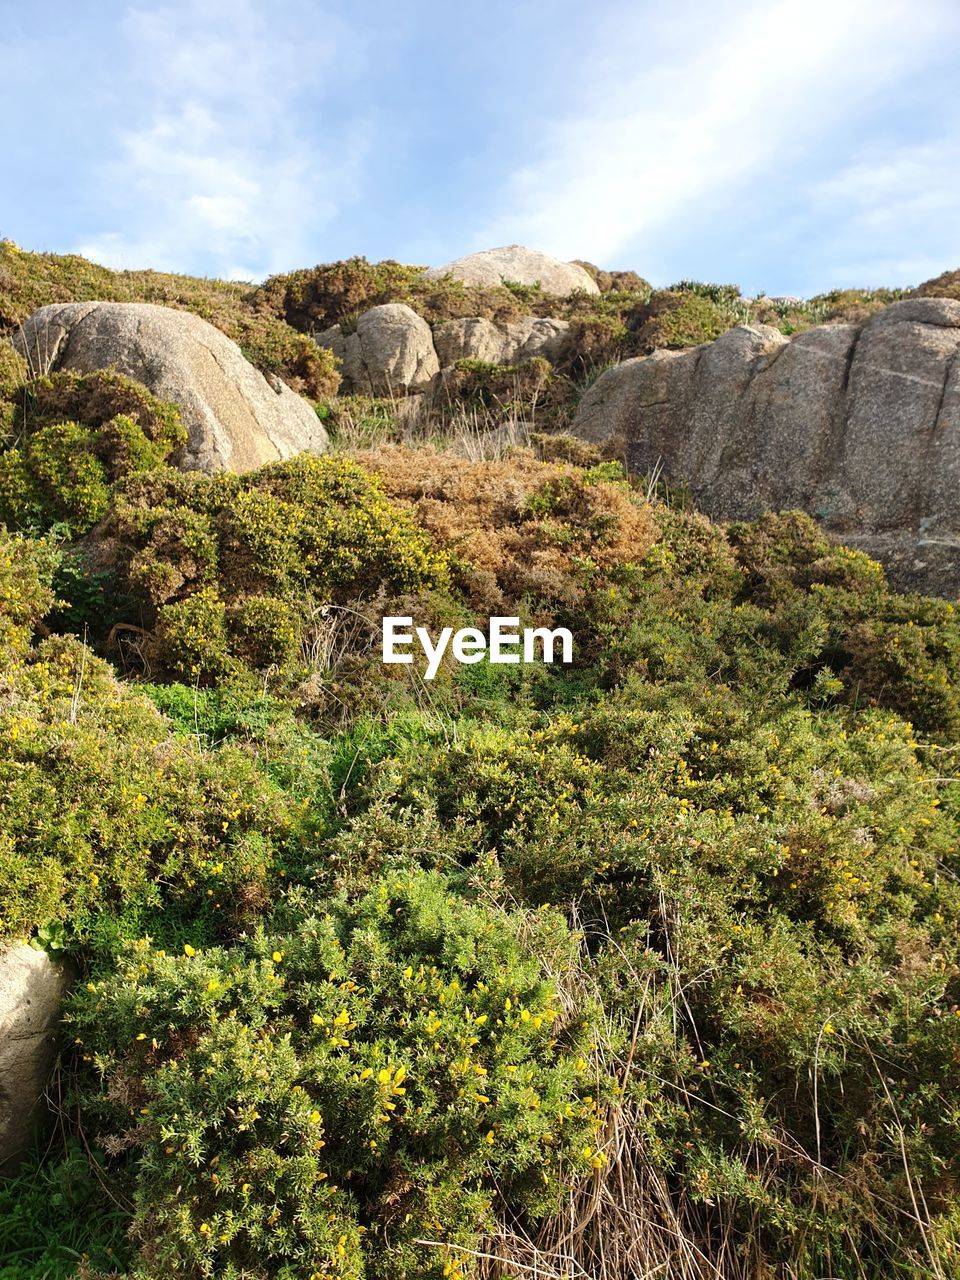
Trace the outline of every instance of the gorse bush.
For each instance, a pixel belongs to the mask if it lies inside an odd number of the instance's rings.
[[[77,534],[86,531],[105,515],[110,505],[113,483],[122,477],[155,469],[186,439],[176,408],[158,400],[142,387],[124,376],[106,371],[84,376],[62,372],[25,383],[12,422],[18,444],[0,453],[0,518],[10,527],[43,531],[62,523]]]
[[[645,556],[656,538],[656,524],[648,506],[629,490],[618,464],[601,464],[593,468],[538,461],[532,452],[516,451],[504,462],[470,463],[446,455],[383,449],[376,454],[360,454],[362,462],[378,474],[391,497],[409,508],[453,559],[458,583],[474,608],[498,614],[520,608],[524,600],[535,610],[551,615],[579,603],[592,587],[607,589],[610,579]]]
[[[387,876],[354,902],[336,897],[316,916],[297,895],[282,905],[272,933],[260,933],[231,949],[200,950],[187,943],[177,958],[138,942],[120,962],[116,977],[90,983],[73,1001],[71,1023],[78,1045],[104,1075],[103,1122],[123,1134],[110,1144],[115,1179],[136,1178],[133,1232],[142,1276],[436,1276],[460,1274],[463,1247],[481,1241],[502,1205],[535,1219],[555,1207],[565,1178],[591,1172],[601,1110],[590,1066],[590,1009],[562,1012],[550,970],[572,962],[576,948],[559,913],[506,912],[467,902],[439,877],[410,873]]]
[[[27,364],[8,340],[0,339],[0,434],[6,435],[13,425],[20,390],[27,381]]]
[[[14,664],[28,652],[36,625],[49,611],[55,602],[51,582],[59,560],[59,554],[50,543],[0,531],[0,644],[3,649],[5,674],[12,675]]]
[[[0,711],[0,775],[0,897],[3,933],[13,937],[52,921],[63,922],[74,942],[109,943],[111,936],[152,924],[153,930],[190,928],[213,937],[228,933],[269,900],[295,832],[303,830],[304,810],[274,785],[244,748],[228,744],[210,755],[177,738],[154,708],[116,683],[110,670],[72,638],[54,638],[43,643],[8,681]]]
[[[637,317],[637,326],[633,344],[638,353],[646,353],[659,348],[685,348],[714,340],[730,326],[724,323],[724,318],[715,300],[699,290],[690,292],[668,291],[654,294],[646,308]]]
[[[570,386],[554,373],[549,363],[541,357],[534,357],[514,366],[505,366],[474,359],[459,360],[445,375],[442,395],[448,407],[458,413],[475,411],[492,412],[505,418],[534,418],[542,424],[561,417],[570,405]]]
[[[105,505],[90,532],[66,545],[62,522],[46,537],[0,536],[0,619],[6,655],[0,695],[0,931],[68,954],[80,973],[60,1060],[65,1140],[19,1175],[17,1197],[0,1198],[0,1245],[24,1279],[68,1278],[75,1269],[58,1239],[109,1274],[304,1280],[323,1275],[412,1276],[721,1274],[734,1280],[947,1276],[957,1273],[960,1061],[960,751],[957,746],[960,645],[954,604],[892,593],[878,564],[825,538],[808,518],[791,512],[721,529],[670,496],[652,500],[586,444],[552,435],[484,464],[426,447],[287,461],[240,476],[182,474],[159,462],[106,472]],[[434,632],[501,613],[574,630],[572,666],[446,666],[429,686],[414,668],[382,667],[376,640],[384,613],[410,614]],[[112,382],[98,421],[88,383],[37,389],[33,439],[53,431],[37,460],[59,478],[84,450],[58,451],[56,431],[78,423],[96,460],[98,432],[136,412]],[[50,1222],[52,1185],[78,1189],[60,1224]],[[721,309],[736,302],[698,287],[686,293]]]
[[[444,584],[448,577],[447,559],[400,509],[390,502],[378,480],[347,459],[303,456],[246,474],[209,477],[164,470],[137,477],[119,488],[109,535],[119,543],[118,557],[125,586],[142,601],[143,615],[155,628],[157,656],[166,669],[178,675],[219,675],[245,661],[257,667],[288,660],[298,646],[306,592],[327,601],[382,591],[398,592]]]

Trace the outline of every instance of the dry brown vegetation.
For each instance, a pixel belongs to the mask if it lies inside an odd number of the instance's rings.
[[[515,607],[527,596],[568,606],[579,600],[587,574],[643,559],[659,535],[652,513],[628,488],[606,477],[610,472],[602,465],[586,471],[567,462],[540,460],[532,449],[512,449],[505,458],[480,462],[463,461],[445,452],[389,447],[357,455],[360,464],[379,475],[390,498],[412,511],[417,524],[428,531],[438,544],[456,555],[469,598],[474,608],[495,612]]]
[[[920,297],[936,297],[960,300],[960,269],[947,271],[919,285],[911,296]]]

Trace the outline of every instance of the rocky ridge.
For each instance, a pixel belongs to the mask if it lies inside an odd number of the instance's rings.
[[[883,560],[896,580],[938,594],[956,594],[960,577],[960,301],[920,298],[892,304],[860,325],[822,325],[790,339],[768,326],[741,326],[698,348],[629,360],[604,372],[585,394],[572,425],[573,434],[623,454],[632,472],[685,486],[704,513],[719,520],[749,519],[771,510],[801,509],[816,517],[822,527]]]

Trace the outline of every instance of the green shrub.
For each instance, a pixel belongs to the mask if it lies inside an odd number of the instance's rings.
[[[636,294],[650,293],[652,288],[649,282],[631,270],[620,270],[608,271],[597,267],[588,261],[580,260],[574,260],[573,265],[581,266],[592,276],[602,293],[617,292],[628,292]]]
[[[443,390],[448,402],[508,417],[528,418],[545,416],[562,395],[561,384],[548,362],[539,356],[514,365],[505,366],[473,359],[460,359],[446,375]]]
[[[944,271],[942,274],[919,285],[911,296],[922,297],[933,297],[960,300],[960,269]]]
[[[562,369],[576,379],[583,379],[610,365],[618,362],[627,350],[628,332],[625,321],[618,316],[598,315],[573,320],[567,354],[561,364]]]
[[[831,695],[855,703],[889,707],[925,731],[954,738],[960,729],[960,616],[952,602],[898,594],[889,590],[882,567],[860,551],[841,546],[821,533],[810,517],[797,512],[766,516],[750,525],[731,525],[729,536],[748,577],[750,597],[766,604],[805,598],[814,605],[822,621],[823,637],[817,653],[812,655],[807,679],[820,668],[838,681]]]
[[[228,624],[231,632],[236,638],[236,646],[242,660],[252,667],[260,669],[272,666],[282,666],[292,659],[299,645],[301,628],[296,613],[288,603],[276,597],[252,595],[245,598],[231,611]]]
[[[43,530],[59,523],[80,534],[103,518],[110,504],[112,483],[121,477],[157,468],[185,438],[176,407],[158,400],[136,382],[109,371],[90,374],[59,373],[27,383],[15,411],[15,427],[20,443],[0,455],[0,519],[17,528]]]
[[[75,422],[61,422],[42,427],[29,437],[23,457],[31,479],[35,484],[45,510],[50,512],[53,521],[62,520],[80,531],[88,529],[104,515],[109,505],[110,489],[105,468],[97,455],[97,444],[93,431]]]
[[[414,1277],[470,1274],[475,1269],[459,1250],[474,1248],[500,1212],[540,1216],[557,1206],[564,1186],[601,1164],[595,1072],[588,1067],[591,1009],[563,1014],[555,985],[557,972],[575,963],[576,947],[557,913],[510,912],[465,901],[440,877],[400,872],[382,880],[355,903],[342,896],[309,915],[310,902],[294,895],[273,927],[228,950],[185,947],[177,958],[139,942],[111,976],[88,983],[72,1004],[72,1024],[80,1050],[102,1073],[107,1093],[93,1090],[85,1100],[102,1133],[127,1132],[114,1176],[132,1183],[139,1274]]]
[[[28,372],[26,362],[9,341],[0,340],[0,401],[12,402],[17,392],[28,381]]]
[[[665,292],[654,293],[649,303],[638,319],[634,342],[638,352],[647,353],[659,348],[686,348],[714,340],[730,326],[724,319],[716,301],[700,293]]]
[[[157,470],[122,483],[109,533],[120,541],[120,573],[129,589],[142,600],[147,622],[156,626],[157,654],[165,669],[179,677],[227,671],[238,661],[266,667],[293,659],[299,642],[299,618],[315,604],[389,591],[397,593],[446,585],[449,575],[447,557],[388,499],[380,482],[348,459],[305,455],[240,476],[227,474],[211,477]]]
[[[383,302],[397,300],[396,295],[407,288],[420,269],[405,266],[390,260],[371,265],[364,257],[355,257],[348,260],[271,277],[263,284],[261,292],[292,327],[300,331],[321,330]]]
[[[18,427],[27,433],[67,420],[77,421],[92,429],[106,428],[117,418],[134,421],[147,441],[157,446],[155,465],[186,440],[176,405],[158,399],[141,384],[109,369],[86,374],[64,371],[31,380],[27,386],[24,401],[18,413]],[[122,458],[114,474],[122,474],[129,469]]]
[[[28,373],[26,363],[9,341],[0,338],[0,439],[7,434],[13,425],[17,400],[21,388],[26,383]]]
[[[70,637],[46,640],[19,668],[0,711],[0,936],[17,936],[49,921],[65,922],[71,942],[109,946],[116,936],[149,928],[176,938],[187,927],[193,936],[222,936],[268,902],[272,871],[292,831],[305,819],[299,800],[289,805],[244,749],[229,745],[207,755],[173,736],[167,722],[147,702],[120,687],[107,666]]]
[[[55,598],[51,584],[60,556],[51,543],[24,538],[0,528],[0,648],[8,664],[17,655],[25,654],[29,648],[34,628],[52,606]]]
[[[157,637],[164,665],[173,675],[189,679],[202,677],[206,680],[227,673],[231,668],[227,636],[226,607],[215,586],[204,586],[183,599],[163,606],[158,612]]]

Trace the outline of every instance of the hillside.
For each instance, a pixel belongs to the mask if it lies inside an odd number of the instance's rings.
[[[676,1276],[684,1280],[960,1276],[960,744],[960,623],[953,601],[893,590],[880,564],[793,510],[716,523],[694,509],[685,491],[568,432],[578,400],[606,362],[713,339],[748,318],[791,334],[825,321],[856,325],[900,298],[879,292],[769,303],[703,284],[656,291],[634,274],[590,271],[601,291],[557,298],[529,285],[473,286],[359,258],[247,286],[97,268],[78,259],[25,254],[5,242],[0,257],[0,322],[16,337],[39,306],[71,301],[156,302],[210,319],[259,368],[314,401],[330,446],[241,471],[179,469],[189,415],[118,371],[31,367],[0,344],[0,416],[9,433],[0,461],[0,938],[32,941],[77,974],[58,1031],[53,1124],[0,1188],[0,1278],[315,1280],[319,1277]],[[335,392],[346,366],[309,336],[336,327],[346,341],[370,308],[397,305],[434,326],[476,318],[531,336],[539,319],[570,324],[563,357],[506,364],[460,358],[443,397],[405,409],[420,393]],[[381,619],[406,616],[430,630],[487,626],[494,615],[574,634],[572,665],[442,661],[437,675],[381,661]]]

